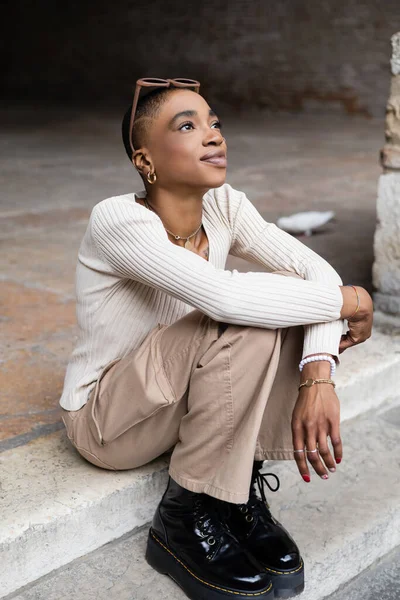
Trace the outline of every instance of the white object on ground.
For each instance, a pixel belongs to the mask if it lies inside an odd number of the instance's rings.
[[[328,223],[335,215],[334,211],[306,211],[304,212],[296,213],[287,217],[280,217],[277,221],[277,226],[287,232],[300,234],[303,233],[308,236],[312,235],[312,231]]]

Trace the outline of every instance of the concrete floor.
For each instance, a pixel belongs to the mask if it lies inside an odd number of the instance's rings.
[[[1,164],[0,253],[2,288],[2,335],[0,343],[0,453],[63,427],[58,406],[67,360],[76,339],[74,292],[74,275],[77,252],[92,206],[107,197],[141,189],[140,180],[127,159],[120,138],[120,117],[72,110],[55,110],[14,109],[0,111],[0,125],[3,135],[0,141]],[[372,244],[375,227],[376,184],[379,176],[378,153],[383,143],[384,123],[379,119],[367,120],[359,118],[253,114],[241,119],[223,118],[229,153],[228,183],[246,192],[268,221],[302,210],[333,209],[338,217],[320,234],[301,240],[327,259],[340,273],[345,283],[361,284],[371,291]],[[255,269],[243,261],[228,259],[227,268]]]

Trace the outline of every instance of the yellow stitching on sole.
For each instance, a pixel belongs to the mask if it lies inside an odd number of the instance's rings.
[[[261,592],[253,593],[236,592],[223,588],[214,585],[203,580],[197,576],[179,559],[158,539],[152,531],[150,533],[153,539],[157,542],[178,562],[195,578],[206,585],[215,589],[217,589],[234,595],[251,596],[251,597],[260,596],[270,591],[272,587],[272,582],[267,589]]]
[[[264,568],[266,571],[274,573],[280,575],[288,575],[296,573],[302,569],[303,567],[303,562],[301,559],[301,563],[300,565],[296,570],[288,571],[279,571],[271,569],[272,568],[264,567]]]

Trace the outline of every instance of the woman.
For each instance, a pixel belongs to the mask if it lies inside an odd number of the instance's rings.
[[[337,272],[315,252],[262,218],[245,194],[226,184],[226,144],[218,117],[199,93],[199,83],[191,80],[138,80],[133,105],[123,120],[123,139],[128,156],[144,181],[145,191],[106,199],[94,206],[79,252],[76,277],[77,307],[80,336],[67,369],[61,404],[68,437],[83,457],[95,465],[111,470],[132,469],[172,450],[167,488],[157,508],[149,533],[146,559],[155,569],[172,577],[192,599],[257,598],[287,597],[301,592],[304,586],[304,565],[295,541],[271,515],[263,488],[266,477],[260,472],[264,459],[295,459],[302,479],[309,483],[311,469],[324,480],[343,458],[339,427],[339,403],[332,380],[341,351],[370,337],[372,324],[372,300],[362,287],[344,286]],[[268,272],[241,273],[224,269],[228,253],[261,264]],[[349,331],[342,336],[344,318],[348,320]]]

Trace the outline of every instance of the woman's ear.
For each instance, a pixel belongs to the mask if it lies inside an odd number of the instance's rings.
[[[153,164],[149,152],[146,148],[140,148],[142,149],[136,150],[132,156],[132,162],[134,166],[141,175],[145,176],[147,172],[153,170]]]

